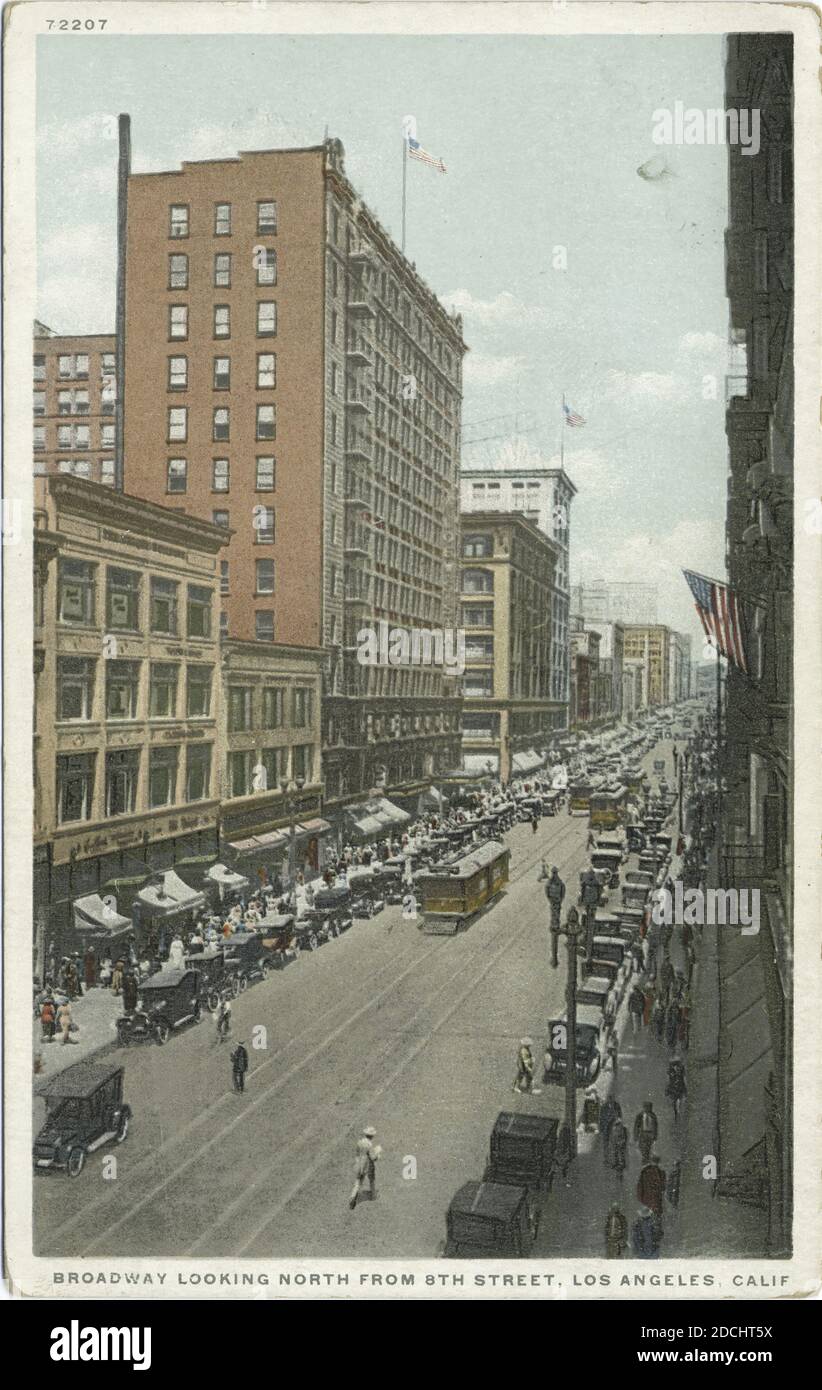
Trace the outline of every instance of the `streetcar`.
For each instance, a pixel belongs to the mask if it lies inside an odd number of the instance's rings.
[[[589,802],[591,828],[612,831],[624,824],[626,817],[626,807],[627,793],[623,786],[596,791],[591,794]]]
[[[579,781],[571,784],[568,795],[568,815],[585,815],[590,811],[593,788],[591,783]]]
[[[510,850],[499,841],[490,840],[451,862],[420,873],[415,878],[421,897],[422,930],[428,934],[452,934],[465,925],[502,892],[508,881],[509,873]]]

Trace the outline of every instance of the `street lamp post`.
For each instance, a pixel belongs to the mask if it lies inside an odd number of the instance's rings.
[[[568,912],[564,928],[552,925],[552,964],[555,968],[558,964],[557,944],[560,935],[565,936],[567,947],[566,1020],[565,1120],[568,1131],[571,1157],[575,1157],[577,1151],[576,1134],[577,1124],[576,1101],[577,1082],[576,1067],[577,952],[577,944],[581,929],[577,909],[573,907]]]
[[[289,892],[292,902],[295,898],[296,839],[296,820],[295,816],[296,804],[296,797],[290,790],[291,784],[288,777],[284,777],[279,780],[280,789],[285,799],[289,817],[289,849],[288,864]],[[297,793],[301,792],[305,784],[305,778],[300,776],[295,779],[294,785]]]

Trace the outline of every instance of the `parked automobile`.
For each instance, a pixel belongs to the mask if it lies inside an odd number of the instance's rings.
[[[578,1085],[590,1085],[595,1081],[600,1071],[602,1059],[600,1045],[603,1022],[601,1011],[596,1007],[580,1005],[577,1009],[577,1018],[575,1034],[575,1067]],[[549,1022],[548,1027],[548,1044],[544,1059],[544,1081],[552,1083],[564,1082],[567,1068],[567,1020],[563,1017]]]
[[[214,948],[202,951],[193,956],[186,957],[185,964],[187,969],[196,970],[199,975],[199,993],[200,1001],[211,1013],[215,1012],[219,1004],[222,993],[228,988],[235,996],[239,993],[239,982],[236,978],[232,979],[226,969],[225,951],[222,944]]]
[[[559,1123],[556,1118],[531,1114],[501,1112],[498,1116],[491,1134],[489,1163],[484,1175],[485,1182],[512,1184],[535,1190],[550,1190],[553,1181],[557,1134]]]
[[[46,1118],[34,1141],[33,1164],[35,1172],[59,1168],[72,1177],[77,1177],[84,1167],[86,1155],[112,1140],[119,1144],[125,1141],[129,1131],[132,1111],[123,1100],[123,1066],[82,1061],[59,1073],[37,1091],[46,1104]]]
[[[262,937],[255,932],[234,933],[225,940],[226,971],[232,982],[232,992],[237,993],[244,991],[250,983],[264,978],[270,966],[270,957],[263,947]]]
[[[490,1182],[469,1181],[460,1188],[449,1205],[446,1221],[447,1237],[444,1252],[445,1258],[526,1257],[531,1253],[538,1232],[540,1215],[526,1187]]]
[[[201,1016],[201,989],[198,969],[172,969],[162,971],[150,977],[141,985],[137,1009],[131,1014],[124,1015],[117,1019],[117,1030],[120,1043],[125,1046],[133,1042],[153,1039],[160,1045],[164,1044],[172,1031],[187,1022],[199,1023]]]
[[[270,914],[260,923],[259,932],[263,948],[267,955],[271,968],[283,968],[286,962],[286,956],[295,943],[295,920],[293,914]]]

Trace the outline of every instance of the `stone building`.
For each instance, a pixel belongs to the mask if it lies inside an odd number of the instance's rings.
[[[69,474],[108,486],[115,486],[116,427],[115,418],[117,395],[115,335],[60,335],[35,320],[33,346],[33,468],[35,476],[56,473]]]

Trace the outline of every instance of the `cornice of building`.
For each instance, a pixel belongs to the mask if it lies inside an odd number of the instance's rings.
[[[59,511],[74,513],[94,522],[123,527],[135,534],[204,550],[216,554],[230,541],[232,530],[144,500],[130,494],[121,493],[109,487],[65,474],[54,474],[48,478],[49,491]]]

